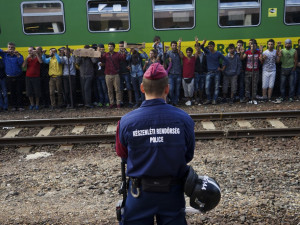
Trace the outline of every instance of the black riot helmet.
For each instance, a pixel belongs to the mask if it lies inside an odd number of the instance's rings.
[[[188,175],[186,179],[184,190],[186,195],[191,198],[190,199],[190,206],[201,211],[202,212],[206,212],[211,210],[217,206],[220,201],[221,197],[221,193],[220,188],[218,184],[214,179],[207,176],[198,176],[196,172],[194,171],[192,167],[190,167]]]

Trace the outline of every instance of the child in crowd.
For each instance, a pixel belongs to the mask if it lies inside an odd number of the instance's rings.
[[[229,83],[230,83],[231,91],[229,102],[229,104],[233,104],[237,88],[237,80],[239,73],[240,75],[241,67],[241,63],[240,56],[236,53],[234,44],[230,44],[228,49],[229,53],[226,57],[228,59],[228,63],[224,71],[223,72],[223,90],[222,88],[223,93],[223,97],[225,100],[227,96]]]
[[[152,46],[157,52],[157,60],[160,62],[162,60],[163,54],[163,46],[161,42],[161,40],[159,36],[155,36],[153,40],[154,44]]]

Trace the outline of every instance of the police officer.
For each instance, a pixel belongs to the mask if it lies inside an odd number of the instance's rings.
[[[167,74],[162,65],[158,63],[153,63],[145,73],[141,86],[141,90],[145,95],[145,100],[139,108],[129,113],[122,117],[118,124],[116,138],[116,151],[118,156],[127,160],[127,174],[130,178],[128,192],[128,196],[126,200],[122,224],[153,224],[155,216],[158,224],[186,224],[185,216],[184,179],[190,168],[186,164],[192,160],[194,153],[195,140],[194,129],[194,122],[188,114],[181,110],[166,103],[166,97],[169,91],[168,78]]]

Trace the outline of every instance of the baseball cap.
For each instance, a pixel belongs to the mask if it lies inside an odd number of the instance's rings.
[[[285,44],[291,44],[292,43],[291,39],[286,39],[285,42]]]
[[[104,44],[101,43],[99,44],[98,45],[99,48],[104,48]]]
[[[156,80],[161,79],[167,76],[167,73],[164,68],[160,63],[153,63],[155,64],[151,64],[149,68],[147,70],[144,75],[144,78],[151,80]]]

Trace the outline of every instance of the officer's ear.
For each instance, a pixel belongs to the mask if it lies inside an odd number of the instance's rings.
[[[170,88],[169,84],[165,87],[164,92],[164,94],[167,95],[169,94],[169,90]]]
[[[144,95],[145,93],[145,89],[144,91],[143,83],[141,83],[140,88],[141,91]]]

